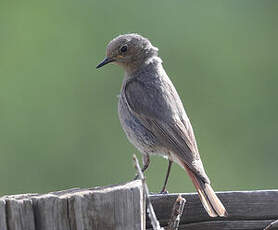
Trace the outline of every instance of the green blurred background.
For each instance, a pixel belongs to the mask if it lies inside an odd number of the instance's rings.
[[[164,67],[174,83],[183,101],[193,125],[204,164],[216,190],[245,190],[277,188],[278,156],[277,152],[278,108],[277,98],[278,94],[278,1],[241,0],[229,1],[128,1],[58,0],[42,1],[20,1],[0,0],[0,174],[0,195],[31,192],[38,192],[42,193],[74,187],[89,187],[121,183],[133,179],[135,172],[132,161],[132,153],[138,153],[127,140],[120,126],[117,113],[117,96],[120,90],[123,72],[118,66],[108,65],[99,71],[94,68],[104,58],[106,44],[114,37],[122,33],[137,32],[149,38],[155,46],[160,47],[160,55],[164,61]],[[154,192],[158,192],[163,182],[168,162],[160,157],[152,157],[151,167],[146,174],[150,189]],[[171,175],[168,188],[169,192],[190,192],[194,190],[185,172],[175,164]]]

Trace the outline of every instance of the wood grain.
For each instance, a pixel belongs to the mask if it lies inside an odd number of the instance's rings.
[[[35,194],[30,194],[11,196],[5,196],[0,199],[0,230],[91,230],[95,229],[112,230],[145,230],[145,213],[144,198],[141,181],[133,181],[128,183],[120,185],[89,189],[73,189],[41,195]]]
[[[0,198],[0,230],[99,230],[138,230],[151,229],[150,221],[146,218],[145,201],[141,181],[137,180],[125,184],[94,188],[90,189],[83,189],[75,188],[63,191],[53,192],[44,195],[34,194],[27,194],[7,196]],[[209,229],[213,230],[244,229],[262,230],[268,224],[278,218],[278,190],[267,190],[263,191],[241,191],[221,192],[217,194],[225,206],[229,214],[228,218],[210,218],[203,208],[196,193],[188,194],[181,194],[186,200],[183,214],[181,217],[179,230],[202,230]],[[165,227],[169,220],[173,206],[177,198],[178,194],[166,194],[161,195],[157,194],[150,197],[152,203],[157,217],[161,226]],[[277,229],[276,226],[270,229]]]
[[[209,217],[202,206],[197,194],[182,194],[182,197],[186,199],[186,203],[182,217],[181,215],[180,229],[216,229],[214,230],[223,229],[261,229],[274,220],[278,218],[278,190],[262,190],[260,191],[239,191],[223,192],[217,193],[218,197],[220,198],[227,210],[229,216],[226,218],[213,218]],[[172,207],[179,194],[168,194],[166,195],[152,195],[151,200],[161,226],[166,226],[171,213]],[[147,219],[147,229],[151,229],[150,223]]]

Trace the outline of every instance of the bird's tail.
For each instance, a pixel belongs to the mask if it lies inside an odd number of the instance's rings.
[[[226,217],[229,215],[228,214],[225,208],[222,203],[216,195],[212,188],[210,184],[205,182],[200,178],[193,173],[186,165],[184,165],[186,170],[190,177],[199,195],[201,201],[205,209],[209,215],[209,216],[214,217],[218,217],[218,216],[222,217]]]

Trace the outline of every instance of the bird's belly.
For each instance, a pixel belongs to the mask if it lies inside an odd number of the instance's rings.
[[[126,103],[123,98],[119,99],[118,109],[119,119],[123,129],[129,141],[142,153],[154,154],[158,152],[161,152],[158,148],[157,140],[155,136],[147,129],[146,129],[140,121],[131,113]]]

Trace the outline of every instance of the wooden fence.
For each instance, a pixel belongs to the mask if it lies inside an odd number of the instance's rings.
[[[145,198],[141,181],[137,180],[125,184],[112,186],[87,189],[73,189],[45,194],[44,195],[34,194],[28,194],[5,196],[0,199],[0,230],[107,230],[137,230],[152,229],[149,219],[146,216]],[[181,194],[186,200],[183,214],[181,218],[179,229],[194,230],[198,230],[209,229],[213,230],[238,229],[244,229],[261,230],[267,225],[278,218],[278,190],[268,190],[266,191],[251,191],[223,192],[217,193],[219,197],[223,202],[229,214],[229,218],[211,218],[207,215],[200,202],[197,194]],[[177,198],[178,194],[167,194],[165,195],[151,195],[151,202],[161,226],[166,226],[171,214],[172,208]],[[270,229],[278,229],[275,226]]]

